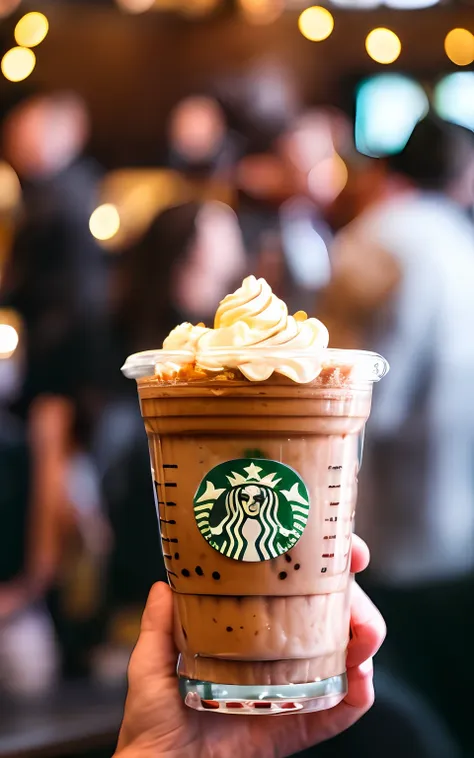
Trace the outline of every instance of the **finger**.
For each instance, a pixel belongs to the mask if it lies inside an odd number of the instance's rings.
[[[365,542],[361,538],[354,534],[352,536],[352,552],[351,569],[352,573],[358,573],[364,571],[369,564],[370,558],[370,552]]]
[[[355,582],[352,588],[351,611],[351,625],[352,637],[348,647],[347,662],[347,668],[356,667],[374,656],[381,646],[386,635],[386,627],[383,617],[370,599]]]
[[[155,674],[174,675],[176,664],[176,654],[173,636],[173,602],[171,589],[165,584],[160,582],[154,585],[150,591],[148,599],[142,618],[140,634],[131,661],[129,673],[130,681],[137,673],[137,677],[146,675],[148,671]]]

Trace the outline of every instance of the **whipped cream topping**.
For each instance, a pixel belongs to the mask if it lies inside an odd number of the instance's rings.
[[[196,367],[209,371],[221,371],[225,368],[237,368],[249,381],[265,381],[275,372],[288,377],[298,383],[306,383],[315,379],[321,371],[324,353],[329,341],[329,334],[323,323],[314,318],[308,318],[302,310],[293,316],[289,315],[286,304],[274,294],[265,280],[249,275],[235,293],[227,296],[220,304],[216,312],[214,328],[210,329],[201,324],[195,326],[185,323],[175,328],[162,344],[165,351],[189,351],[194,354]],[[173,373],[183,366],[167,363],[156,367],[157,373],[161,375]]]

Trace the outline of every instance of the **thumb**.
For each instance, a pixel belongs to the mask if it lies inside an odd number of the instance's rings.
[[[168,585],[161,583],[156,583],[152,588],[142,617],[140,634],[132,658],[131,664],[130,679],[132,679],[135,672],[140,676],[174,676],[175,672],[177,655],[173,637],[173,603],[172,592]]]

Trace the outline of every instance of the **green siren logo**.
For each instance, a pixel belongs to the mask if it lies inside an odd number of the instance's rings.
[[[281,463],[274,461],[247,458],[225,462],[212,469],[203,479],[194,498],[194,509],[197,526],[210,545],[224,555],[232,559],[249,562],[269,560],[285,553],[296,544],[305,528],[309,513],[309,496],[306,486],[296,471]]]

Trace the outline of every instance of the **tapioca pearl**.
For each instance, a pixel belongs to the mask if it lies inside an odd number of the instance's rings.
[[[179,560],[180,559],[180,555],[177,551],[174,555],[175,560]]]
[[[280,580],[284,580],[286,579],[288,575],[287,572],[284,571],[279,573],[279,578]]]
[[[196,566],[195,571],[196,574],[201,577],[204,576],[204,572],[201,566]]]
[[[294,570],[296,571],[300,570],[301,566],[298,562],[297,564],[294,565]]]
[[[221,577],[219,572],[216,571],[212,573],[212,578],[217,581],[220,580]]]
[[[285,557],[286,562],[291,563],[292,561],[292,557],[290,555],[286,554]]]
[[[233,632],[233,627],[229,626],[227,626],[226,629],[227,632]]]
[[[184,568],[185,569],[182,569],[181,573],[183,577],[188,578],[190,575],[190,571],[188,569]]]

